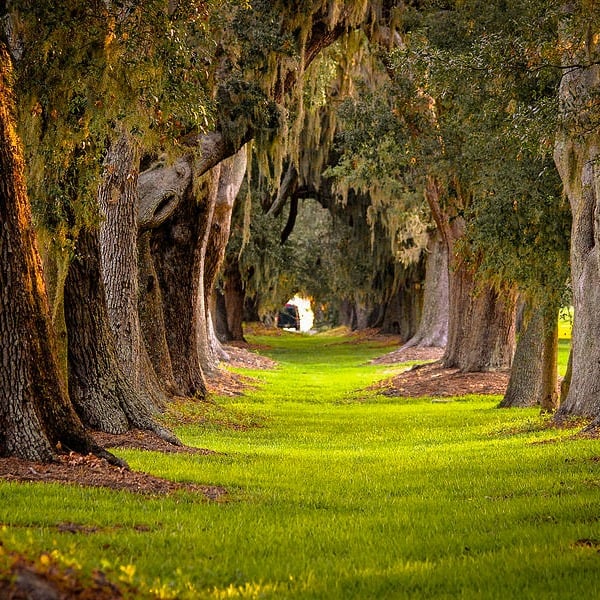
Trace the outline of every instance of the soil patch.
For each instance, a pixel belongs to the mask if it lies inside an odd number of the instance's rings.
[[[444,348],[432,347],[415,347],[417,346],[404,349],[400,348],[382,356],[372,360],[372,364],[392,364],[413,361],[436,361],[442,358],[444,352]]]
[[[391,378],[378,383],[371,389],[379,389],[385,395],[395,397],[420,397],[424,396],[445,397],[461,396],[470,394],[485,395],[501,395],[505,393],[510,373],[506,372],[462,373],[457,369],[445,369],[437,362],[423,365],[419,365]]]
[[[154,451],[169,454],[179,453],[207,455],[216,454],[212,450],[187,446],[176,446],[164,440],[152,432],[133,429],[121,434],[110,434],[102,432],[93,432],[92,435],[97,443],[104,448],[129,448],[150,451]]]
[[[0,551],[2,555],[0,578],[0,598],[11,600],[121,600],[134,597],[149,597],[132,586],[122,583],[117,585],[109,580],[104,572],[95,569],[89,577],[80,572],[79,568],[62,564],[50,553],[42,553],[35,561],[13,551],[4,550],[0,541]]]
[[[0,458],[0,478],[8,481],[31,482],[54,482],[71,484],[87,487],[101,487],[149,495],[167,495],[179,491],[186,491],[196,493],[206,499],[222,501],[226,498],[226,491],[223,487],[174,482],[148,474],[110,465],[106,460],[90,455],[84,456],[74,453],[59,455],[55,463],[40,463],[14,458]]]
[[[233,342],[223,346],[229,357],[229,361],[225,363],[227,366],[257,370],[263,370],[272,369],[276,367],[278,363],[270,358],[257,354],[256,350],[261,349],[257,346],[251,345],[245,342]],[[219,368],[216,372],[209,377],[207,381],[207,389],[211,394],[234,397],[242,395],[244,391],[254,386],[257,380],[252,377],[231,372],[224,368]]]

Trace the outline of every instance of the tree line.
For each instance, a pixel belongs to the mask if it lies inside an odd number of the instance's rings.
[[[378,323],[400,332],[409,344],[445,345],[444,365],[468,370],[513,367],[506,405],[535,402],[556,409],[556,315],[565,297],[570,263],[575,317],[571,366],[558,415],[599,416],[595,301],[600,275],[596,254],[597,16],[593,4],[535,2],[338,1],[282,2],[231,0],[224,2],[135,1],[57,2],[15,0],[2,5],[0,119],[2,123],[0,317],[2,359],[0,367],[0,454],[49,461],[61,449],[95,453],[120,462],[93,442],[89,430],[121,433],[133,427],[151,430],[174,444],[180,443],[156,418],[171,396],[206,396],[206,380],[226,356],[218,338],[241,336],[243,308],[265,313],[297,286],[335,305],[340,318],[358,327]],[[523,322],[515,351],[517,306]],[[305,210],[311,198],[322,208]]]

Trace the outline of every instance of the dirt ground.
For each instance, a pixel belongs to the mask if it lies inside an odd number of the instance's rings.
[[[443,355],[443,349],[433,348],[409,348],[405,350],[396,350],[374,360],[375,364],[393,364],[416,360],[422,361],[427,360],[433,362],[413,367],[400,374],[376,384],[375,388],[381,390],[387,396],[419,397],[423,396],[444,397],[458,396],[471,394],[492,395],[504,395],[508,383],[509,375],[508,371],[498,371],[479,373],[462,373],[457,369],[444,369],[439,361]]]

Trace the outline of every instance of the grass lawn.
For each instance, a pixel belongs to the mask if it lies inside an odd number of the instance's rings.
[[[460,397],[444,403],[423,399],[388,398],[360,390],[398,369],[366,364],[367,360],[387,350],[365,343],[350,343],[347,338],[287,334],[252,340],[272,347],[268,353],[281,363],[277,370],[251,373],[261,384],[243,397],[216,399],[222,413],[254,426],[234,429],[215,422],[178,428],[177,432],[187,444],[215,449],[216,455],[171,455],[129,450],[116,451],[134,468],[176,480],[223,485],[230,491],[228,502],[207,502],[188,492],[165,498],[147,498],[126,493],[55,485],[0,483],[0,536],[6,549],[24,550],[33,556],[52,550],[65,561],[75,561],[90,573],[95,567],[165,598],[332,598],[341,599],[430,598],[592,598],[600,596],[600,446],[597,440],[571,439],[573,431],[555,431],[532,409],[497,410],[498,397]],[[79,533],[64,532],[64,522],[80,525]]]

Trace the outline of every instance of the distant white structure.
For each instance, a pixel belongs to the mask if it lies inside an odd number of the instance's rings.
[[[311,300],[296,295],[287,303],[295,305],[298,309],[300,322],[300,331],[305,333],[310,331],[312,329],[314,322],[314,314],[311,307]]]

